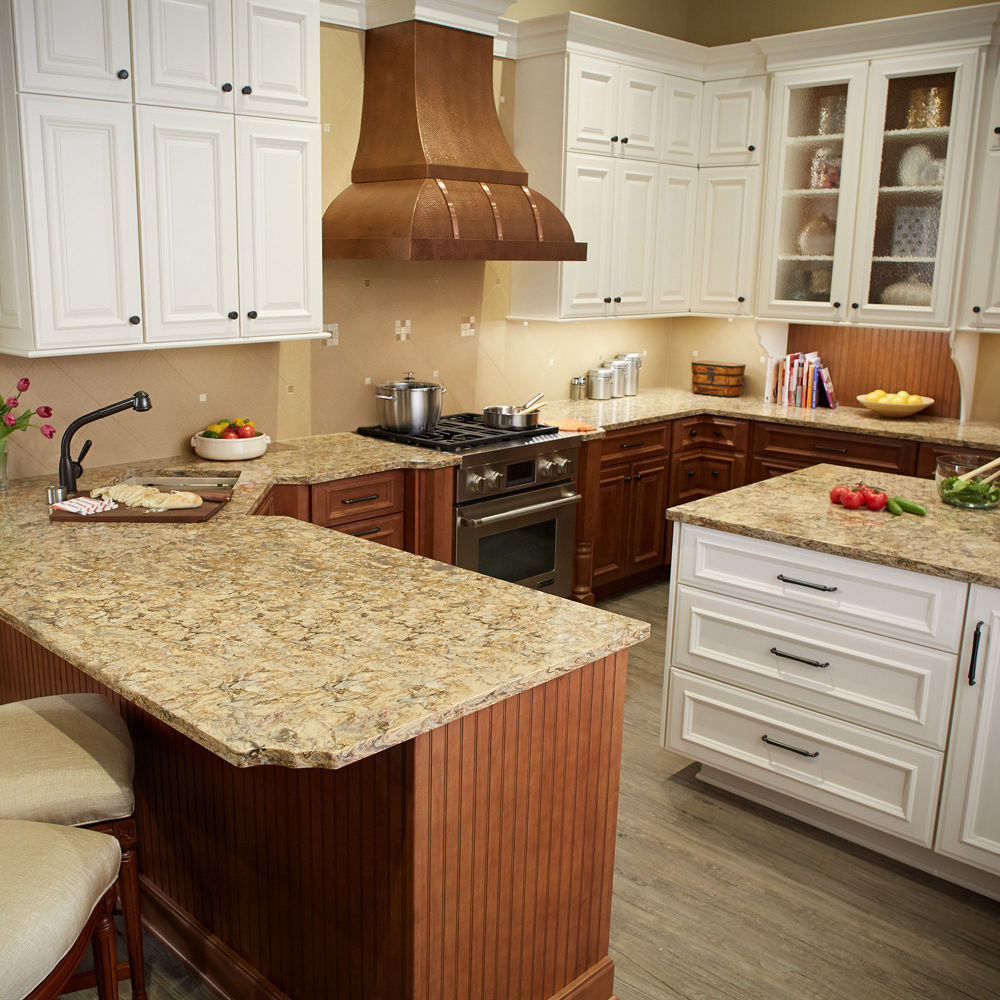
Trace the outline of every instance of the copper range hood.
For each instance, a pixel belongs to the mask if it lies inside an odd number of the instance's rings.
[[[494,104],[492,75],[493,39],[485,35],[413,19],[366,31],[365,74],[361,131],[350,185],[328,206],[323,219],[323,251],[326,258],[421,260],[585,260],[587,244],[575,242],[571,227],[553,203],[528,186],[528,175],[504,139]]]

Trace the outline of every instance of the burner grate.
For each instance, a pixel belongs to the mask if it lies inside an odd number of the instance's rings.
[[[451,452],[456,452],[485,445],[525,441],[544,435],[558,434],[558,428],[551,425],[540,424],[533,428],[521,430],[498,429],[484,426],[481,413],[462,413],[443,417],[438,422],[433,431],[421,434],[410,434],[386,430],[380,426],[360,427],[356,429],[358,434],[389,440],[399,443]]]

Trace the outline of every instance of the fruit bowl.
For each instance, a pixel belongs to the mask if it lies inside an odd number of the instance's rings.
[[[934,401],[933,397],[919,396],[910,396],[907,402],[887,401],[883,399],[873,400],[867,394],[856,396],[857,401],[863,406],[880,416],[892,418],[898,418],[910,416],[919,412],[932,405]]]
[[[989,458],[974,454],[963,453],[939,456],[935,473],[935,477],[938,493],[943,502],[952,506],[970,509],[990,509],[1000,505],[1000,480],[984,481],[990,477],[995,470],[990,470],[970,481],[962,482],[957,479],[961,475],[980,468],[990,462]]]
[[[269,436],[261,433],[253,437],[232,439],[203,437],[203,432],[198,432],[190,438],[190,445],[201,458],[214,461],[236,461],[252,459],[264,454],[270,441]]]

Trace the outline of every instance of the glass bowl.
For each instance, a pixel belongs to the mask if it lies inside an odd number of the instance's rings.
[[[985,509],[994,508],[1000,505],[1000,477],[988,483],[982,482],[1000,469],[996,468],[965,483],[959,482],[955,478],[989,463],[990,459],[979,455],[963,453],[939,456],[935,474],[935,479],[939,496],[945,504],[968,509]]]

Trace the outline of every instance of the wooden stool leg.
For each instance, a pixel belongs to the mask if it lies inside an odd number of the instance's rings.
[[[139,886],[135,823],[133,819],[113,823],[114,832],[122,847],[122,858],[119,880],[125,935],[129,960],[133,1000],[147,1000],[145,978]]]
[[[92,948],[97,991],[99,1000],[119,1000],[114,921],[113,917],[116,892],[114,885],[99,904],[100,912],[92,934]]]

